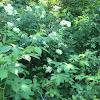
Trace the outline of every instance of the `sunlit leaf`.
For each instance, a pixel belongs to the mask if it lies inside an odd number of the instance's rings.
[[[30,62],[31,61],[31,57],[28,55],[24,55],[21,57]]]

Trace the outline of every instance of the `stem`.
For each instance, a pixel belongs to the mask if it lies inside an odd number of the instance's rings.
[[[6,86],[8,84],[5,83],[3,90],[3,100],[4,100],[5,96],[5,92]],[[9,72],[8,75],[6,79],[6,82],[8,80]]]
[[[40,92],[40,91],[37,90],[40,94],[42,98],[42,100],[45,100]]]
[[[4,90],[3,89],[5,88],[1,88],[0,86],[0,89]]]
[[[29,47],[19,55],[16,61],[19,60],[19,59],[23,53],[25,53],[28,49],[29,51],[29,49],[33,44],[35,41],[33,41]]]

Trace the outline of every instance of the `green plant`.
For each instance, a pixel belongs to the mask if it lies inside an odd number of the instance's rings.
[[[17,0],[17,2],[11,2],[2,4],[0,1],[0,21],[1,19],[0,28],[0,100],[23,100],[21,99],[30,100],[87,100],[100,100],[100,59],[99,55],[100,51],[99,47],[100,35],[99,36],[100,30],[99,28],[100,20],[98,5],[98,2],[95,3],[96,8],[95,10],[93,6],[93,14],[89,12],[88,14],[84,13],[83,6],[81,7],[80,16],[75,12],[78,10],[74,9],[75,13],[74,15],[72,9],[68,7],[70,12],[65,9],[61,12],[59,11],[63,8],[57,7],[62,5],[55,6],[57,11],[55,12],[54,8],[47,10],[47,8],[43,3],[43,6],[40,0],[38,4],[30,2],[31,3],[23,3],[26,5],[22,6],[21,4],[24,0],[20,1]],[[81,2],[80,0],[80,4],[85,2]],[[20,4],[21,8],[18,8]]]

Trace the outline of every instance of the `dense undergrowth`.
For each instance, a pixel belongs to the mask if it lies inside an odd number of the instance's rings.
[[[0,100],[100,100],[100,0],[88,0],[90,1],[85,0],[84,2],[80,0],[58,0],[57,2],[54,0],[50,0],[49,2],[45,2],[49,0],[37,0],[38,3],[31,1],[33,0],[28,1],[18,0],[14,0],[7,2],[3,2],[5,1],[0,2]],[[77,9],[76,7],[77,4]]]

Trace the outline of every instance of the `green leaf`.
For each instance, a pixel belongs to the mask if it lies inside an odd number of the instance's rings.
[[[35,51],[40,55],[42,54],[42,51],[40,47],[35,47]]]
[[[31,92],[31,90],[29,86],[25,84],[21,84],[21,88],[25,93],[30,94]]]
[[[46,49],[42,47],[40,48],[47,52],[49,53],[50,52]]]
[[[14,82],[11,86],[12,90],[16,92],[16,94],[19,90],[20,89],[19,84],[15,83]]]
[[[4,52],[8,52],[11,48],[12,47],[7,45],[5,46],[0,47],[0,51],[1,53]]]
[[[20,96],[21,95],[17,94],[14,96],[15,100],[20,100]]]
[[[55,80],[55,83],[57,86],[61,84],[59,83],[64,83],[64,80],[65,78],[63,74],[55,74],[57,75],[53,74],[53,77],[52,75],[51,80]]]
[[[18,75],[18,70],[15,66],[15,64],[10,64],[8,67],[8,71],[14,74]]]
[[[37,79],[35,77],[33,80],[34,85],[35,84],[37,83]]]
[[[84,67],[85,65],[88,66],[89,66],[89,65],[88,61],[80,61],[80,63],[79,61],[80,65]]]
[[[39,59],[41,58],[37,57],[39,56],[32,53],[29,54],[29,55],[35,58]]]
[[[0,69],[0,75],[1,81],[8,76],[8,71],[5,69]]]
[[[24,92],[20,94],[21,96],[22,97],[27,100],[30,100],[30,97],[28,93],[24,93]]]
[[[74,66],[71,64],[67,64],[64,66],[64,70],[67,74],[70,69],[74,69]]]

